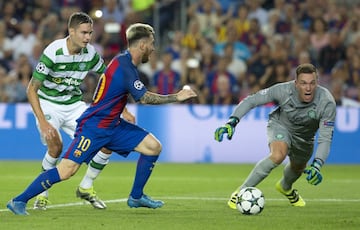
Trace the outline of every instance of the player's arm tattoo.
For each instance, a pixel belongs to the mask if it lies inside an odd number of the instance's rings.
[[[39,80],[33,77],[30,79],[29,86],[35,90],[36,93],[37,91],[42,85],[43,84],[42,81]]]
[[[145,104],[160,104],[173,103],[178,101],[177,98],[176,94],[163,95],[154,93],[147,91],[140,99],[140,103]]]

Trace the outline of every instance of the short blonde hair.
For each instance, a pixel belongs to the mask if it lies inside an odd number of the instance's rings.
[[[155,34],[153,27],[147,24],[140,23],[136,23],[129,26],[126,31],[126,37],[128,44],[129,47],[137,41],[143,38],[149,38],[150,36]]]

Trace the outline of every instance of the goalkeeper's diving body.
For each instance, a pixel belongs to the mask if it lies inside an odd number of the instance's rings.
[[[229,141],[233,136],[235,127],[244,115],[254,107],[272,102],[278,106],[270,113],[267,128],[267,132],[270,154],[266,157],[258,162],[241,186],[233,192],[228,202],[230,208],[236,209],[236,197],[238,192],[243,188],[256,186],[269,175],[271,171],[284,161],[287,155],[289,158],[289,163],[284,167],[283,176],[275,185],[276,189],[288,198],[292,206],[305,206],[305,202],[296,190],[292,186],[304,172],[307,180],[311,185],[318,185],[322,180],[322,176],[320,171],[329,154],[333,135],[334,124],[336,115],[336,106],[334,98],[326,88],[318,85],[318,77],[316,68],[311,64],[302,64],[297,67],[295,80],[283,83],[279,83],[248,96],[238,104],[226,124],[216,129],[215,134],[215,140],[221,142],[225,133]],[[315,134],[318,132],[318,145],[312,163],[307,167],[307,163],[313,155]]]

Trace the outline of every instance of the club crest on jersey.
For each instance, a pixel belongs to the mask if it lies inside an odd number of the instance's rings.
[[[46,65],[44,63],[40,62],[39,62],[36,67],[36,71],[40,73],[45,73]]]
[[[80,157],[82,154],[83,153],[79,150],[77,148],[74,152],[74,156],[76,157]]]
[[[308,110],[308,116],[313,119],[317,118],[316,117],[316,114],[314,110],[310,110],[309,112]]]
[[[140,80],[136,80],[134,83],[134,87],[138,90],[141,90],[144,86],[144,85]]]
[[[84,63],[80,63],[79,65],[79,69],[82,71],[84,71],[86,67],[86,64]]]

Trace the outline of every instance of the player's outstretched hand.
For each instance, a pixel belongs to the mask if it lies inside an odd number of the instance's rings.
[[[322,180],[322,176],[320,172],[321,167],[322,163],[317,159],[315,159],[311,165],[305,168],[304,173],[308,175],[307,176],[306,178],[308,182],[309,183],[313,185],[318,185]]]
[[[235,117],[230,117],[230,118],[226,124],[220,127],[215,130],[215,140],[220,142],[223,140],[223,136],[226,132],[228,140],[231,140],[233,135],[235,131],[235,127],[239,121],[239,119]]]
[[[223,140],[223,136],[226,132],[227,136],[227,137],[230,141],[231,140],[235,130],[235,128],[228,124],[226,124],[220,127],[215,130],[215,139],[216,141],[221,142]]]
[[[177,100],[179,101],[183,101],[187,100],[191,98],[197,97],[197,94],[189,87],[185,87],[177,93]]]

